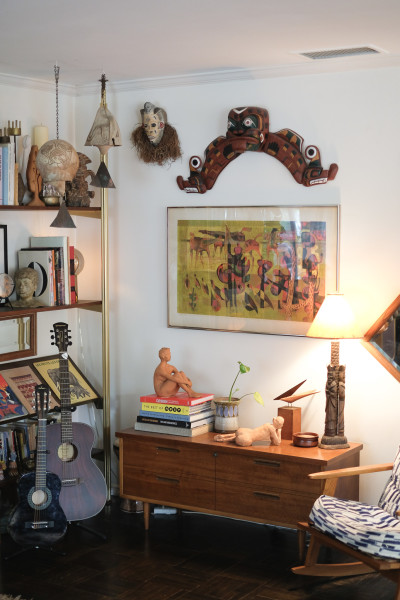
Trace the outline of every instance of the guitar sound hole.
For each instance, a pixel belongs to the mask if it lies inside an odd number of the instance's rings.
[[[77,449],[75,445],[71,443],[64,443],[59,446],[58,451],[58,455],[60,459],[64,462],[70,462],[76,459],[78,453]]]
[[[27,498],[29,504],[32,509],[39,510],[44,510],[50,506],[52,499],[52,494],[49,488],[45,487],[47,488],[42,489],[38,489],[32,488],[29,492]]]

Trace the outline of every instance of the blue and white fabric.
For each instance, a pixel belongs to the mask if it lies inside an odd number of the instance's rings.
[[[391,559],[400,559],[400,520],[396,517],[396,513],[400,508],[400,449],[398,450],[391,476],[382,494],[377,506],[350,500],[344,500],[324,495],[320,496],[315,502],[310,514],[310,519],[317,529],[329,535],[351,547],[377,557]]]

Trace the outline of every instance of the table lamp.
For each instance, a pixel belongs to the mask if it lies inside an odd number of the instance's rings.
[[[327,294],[310,328],[307,333],[307,337],[331,339],[331,360],[327,368],[325,423],[324,434],[319,444],[320,448],[332,449],[349,448],[344,432],[345,379],[345,366],[339,364],[339,345],[341,339],[352,339],[360,337],[355,328],[355,321],[353,313],[342,293],[335,293]]]

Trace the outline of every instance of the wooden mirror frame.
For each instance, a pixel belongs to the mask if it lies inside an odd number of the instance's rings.
[[[400,307],[400,294],[390,305],[379,318],[370,328],[366,333],[362,341],[365,348],[400,382],[400,362],[391,361],[383,351],[378,344],[374,343],[373,338],[389,324],[391,318]],[[400,339],[396,341],[400,344]],[[394,365],[398,363],[398,368]]]
[[[0,362],[23,358],[31,356],[35,356],[37,352],[37,316],[36,312],[24,312],[23,314],[9,315],[2,317],[0,314],[0,324],[4,321],[9,320],[29,317],[29,331],[30,347],[22,350],[1,353],[0,349]]]

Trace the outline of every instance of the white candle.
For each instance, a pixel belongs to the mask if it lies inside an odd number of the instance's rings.
[[[39,146],[38,147],[38,149],[46,142],[48,141],[48,130],[47,126],[40,125],[42,126],[38,126],[34,127],[33,132],[33,145]]]

